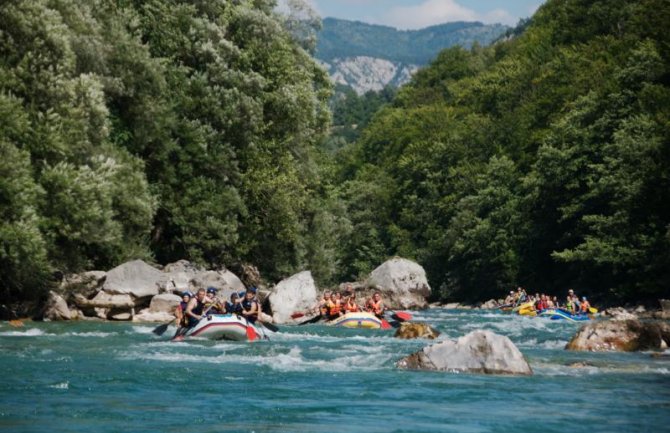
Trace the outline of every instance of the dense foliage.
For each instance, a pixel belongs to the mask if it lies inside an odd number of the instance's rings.
[[[437,25],[418,30],[399,30],[392,27],[326,17],[323,21],[323,29],[319,32],[316,50],[316,57],[329,63],[336,58],[342,58],[358,56],[368,56],[407,64],[426,65],[444,48],[457,45],[469,48],[472,44],[488,45],[506,32],[509,28],[500,24],[484,24],[477,22],[454,22]]]
[[[541,7],[520,36],[484,49],[451,48],[443,52],[375,116],[356,144],[343,149],[336,178],[355,234],[343,242],[345,277],[368,271],[387,256],[397,254],[415,259],[426,267],[432,284],[447,298],[470,299],[498,296],[517,283],[534,291],[561,293],[571,285],[583,293],[627,299],[670,295],[670,32],[670,6],[663,0],[551,0]]]
[[[27,297],[45,287],[52,273],[111,267],[129,258],[153,258],[160,262],[185,258],[213,265],[249,259],[271,277],[310,265],[324,270],[323,261],[331,262],[329,242],[315,238],[310,226],[326,212],[313,159],[314,146],[327,128],[329,116],[327,104],[330,88],[327,78],[305,49],[311,45],[289,30],[270,0],[147,1],[63,0],[7,1],[0,6],[0,142],[3,158],[0,162],[0,288],[4,297]]]

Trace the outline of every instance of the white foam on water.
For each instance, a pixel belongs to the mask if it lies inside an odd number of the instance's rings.
[[[65,381],[67,382],[64,382],[52,385],[49,385],[49,388],[58,389],[62,389],[66,390],[69,389],[69,382]]]
[[[310,370],[329,371],[371,370],[378,369],[386,362],[391,359],[391,355],[380,356],[379,354],[372,354],[366,353],[336,357],[331,359],[308,359],[304,357],[299,347],[293,346],[286,352],[279,352],[271,350],[261,355],[234,354],[226,353],[213,355],[201,354],[157,352],[144,353],[134,352],[121,354],[121,358],[125,360],[146,360],[166,362],[177,362],[182,363],[187,362],[221,364],[233,363],[266,366],[276,371],[289,372],[297,372]]]
[[[557,349],[563,349],[568,342],[565,340],[547,340],[539,344],[536,338],[531,338],[531,339],[515,343],[518,347],[529,348]]]
[[[143,326],[133,326],[132,328],[132,332],[142,334],[152,334],[152,331],[157,327],[155,326],[151,327]]]
[[[23,331],[14,331],[0,332],[0,336],[4,336],[15,337],[15,336],[22,337],[30,337],[50,335],[51,336],[56,334],[49,334],[39,329],[35,328],[33,328]]]
[[[62,336],[83,337],[106,337],[115,335],[119,335],[118,333],[110,332],[72,332],[68,333],[60,334]]]

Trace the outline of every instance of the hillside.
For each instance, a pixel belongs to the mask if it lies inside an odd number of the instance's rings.
[[[455,47],[441,52],[430,66],[419,71],[408,85],[402,87],[392,102],[374,115],[357,142],[339,152],[339,196],[347,197],[346,211],[353,234],[341,244],[348,275],[363,274],[383,258],[394,255],[413,258],[426,267],[432,285],[440,288],[443,298],[476,300],[494,297],[519,284],[531,291],[562,294],[570,287],[601,302],[614,296],[624,300],[651,300],[667,296],[670,285],[670,49],[670,6],[661,0],[623,1],[550,0],[539,9],[520,36],[489,47],[466,50]]]
[[[402,31],[391,27],[325,17],[323,21],[323,28],[318,36],[316,58],[325,64],[333,80],[337,83],[351,86],[360,94],[370,90],[380,90],[388,84],[398,86],[408,81],[413,73],[420,67],[431,61],[442,49],[456,45],[468,48],[474,44],[487,45],[507,31],[508,27],[499,24],[487,25],[477,22],[455,22],[438,25],[418,30]]]

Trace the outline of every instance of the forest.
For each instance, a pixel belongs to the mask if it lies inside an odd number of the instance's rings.
[[[498,296],[518,284],[534,291],[552,292],[571,287],[602,300],[653,299],[670,295],[670,38],[670,7],[665,0],[549,0],[518,30],[487,47],[447,48],[400,90],[331,101],[332,85],[314,58],[313,22],[301,23],[293,14],[279,14],[272,0],[204,1],[9,0],[0,5],[0,119],[0,295],[9,300],[39,297],[64,274],[90,269],[107,269],[134,257],[161,264],[184,258],[212,267],[254,263],[268,282],[310,268],[322,287],[362,277],[391,255],[401,255],[424,265],[437,299],[469,301]]]

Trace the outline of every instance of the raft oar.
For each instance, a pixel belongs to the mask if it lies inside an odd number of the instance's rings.
[[[159,336],[163,335],[166,331],[169,325],[177,319],[175,318],[170,321],[170,322],[163,324],[160,325],[153,329],[153,333]]]
[[[405,312],[400,311],[400,312],[395,311],[391,311],[392,315],[390,316],[395,320],[402,322],[411,320],[413,317],[411,313]]]
[[[298,326],[304,325],[312,323],[315,323],[321,320],[324,317],[320,314],[298,324]]]
[[[259,320],[258,322],[263,326],[273,332],[278,332],[279,330],[279,328],[275,325],[271,323],[265,322]]]

